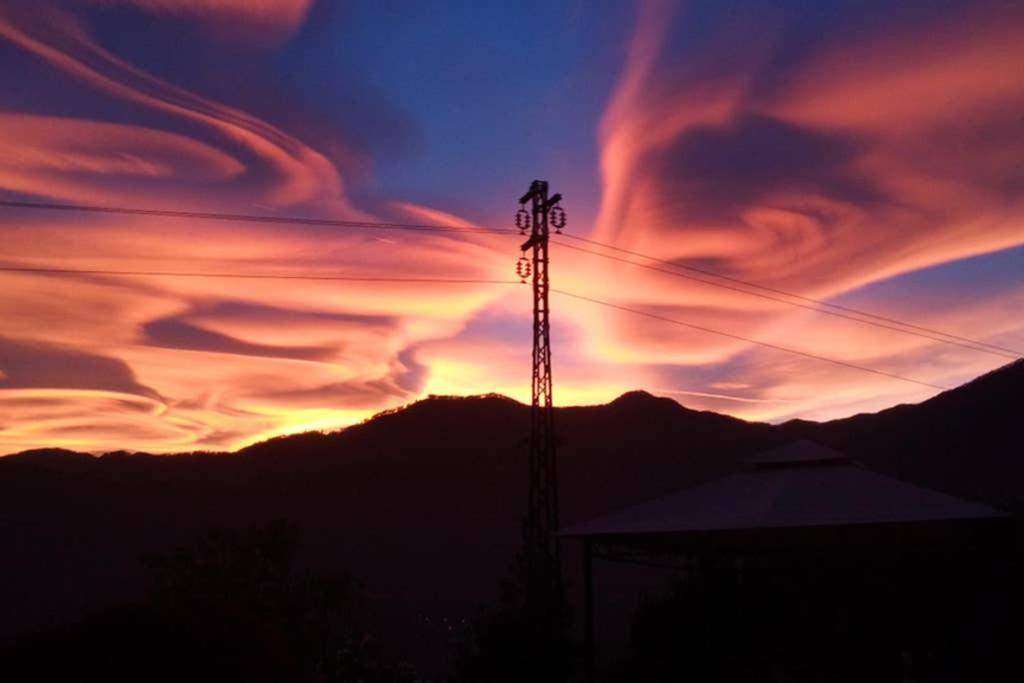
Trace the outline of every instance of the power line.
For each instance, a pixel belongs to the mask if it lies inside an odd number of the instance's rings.
[[[341,275],[300,275],[284,274],[177,271],[114,270],[106,269],[85,269],[0,266],[0,272],[13,272],[35,274],[76,275],[145,276],[197,278],[260,279],[277,280],[342,281],[358,282],[456,284],[521,284],[519,281],[475,278],[402,277],[345,276]]]
[[[327,280],[396,283],[481,284],[522,284],[513,280],[422,277],[371,277],[336,275],[297,275],[252,273],[122,270],[16,267],[0,266],[0,272],[20,272],[34,274],[70,274],[126,276],[199,277],[322,281]],[[575,299],[712,334],[726,337],[783,352],[920,385],[944,391],[948,388],[880,370],[767,342],[625,306],[568,291],[551,288],[552,292]]]
[[[646,254],[599,241],[565,233],[564,237],[622,253],[646,259],[677,270],[692,272],[767,292],[793,298],[813,305],[820,306],[927,333],[1009,354],[1014,359],[1024,357],[1024,352],[996,345],[884,316],[859,309],[801,295],[708,270],[679,264]],[[772,299],[789,305],[801,307],[827,314],[833,314],[828,311],[799,304],[795,302],[777,299]],[[614,260],[621,260],[610,255],[590,251],[595,255]],[[851,317],[847,319],[870,324],[874,324],[867,320]],[[753,296],[761,296],[756,293],[741,289],[735,289]],[[726,287],[723,285],[704,280],[699,280],[713,286]],[[626,261],[642,267],[650,267],[643,264]],[[910,334],[910,330],[895,330]],[[571,246],[561,242],[562,246]]]
[[[779,351],[870,373],[934,389],[945,390],[950,388],[914,379],[904,376],[869,367],[819,355],[719,330],[656,314],[563,290],[552,288],[551,291],[561,295],[618,310],[700,331],[718,335],[738,340]]]
[[[410,231],[491,234],[501,235],[518,234],[516,230],[477,227],[366,221],[356,221],[335,219],[224,213],[169,210],[91,205],[0,200],[1,207],[69,212],[104,213],[172,218],[276,224],[288,224],[308,226],[398,230]]]
[[[607,259],[703,283],[709,285],[844,319],[971,350],[1013,359],[1024,357],[1024,352],[845,306],[801,295],[708,270],[680,264],[597,240],[565,233],[564,237],[595,246],[648,260],[672,269],[665,269],[561,242],[555,242],[561,246]],[[422,232],[488,234],[500,235],[517,234],[517,230],[478,227],[344,220],[313,218],[167,210],[109,206],[0,200],[2,207],[73,212],[83,212],[241,222],[367,229],[398,230]],[[681,270],[734,283],[740,287],[686,275]]]
[[[696,276],[612,255],[562,242],[552,241],[559,246],[653,271],[768,300],[773,301],[856,322],[971,350],[1016,360],[1022,355],[1007,349],[1005,353],[1001,348],[972,340],[957,341],[958,338],[949,339],[896,326],[908,324],[893,320],[893,325],[873,320],[868,320],[838,311],[819,308],[818,305],[829,305],[824,302],[804,303],[790,301],[777,296],[744,289],[740,287],[712,281]],[[937,332],[935,334],[945,335],[945,333]]]

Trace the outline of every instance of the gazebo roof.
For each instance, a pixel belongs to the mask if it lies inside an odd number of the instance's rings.
[[[582,537],[816,527],[983,519],[1004,517],[1003,513],[983,504],[961,499],[866,470],[839,452],[809,441],[799,441],[752,458],[750,469],[563,529],[561,536]]]

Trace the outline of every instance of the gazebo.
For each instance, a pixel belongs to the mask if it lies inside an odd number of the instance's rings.
[[[732,572],[764,566],[781,556],[849,558],[849,553],[881,553],[918,548],[956,548],[959,553],[998,547],[1007,540],[1008,516],[986,505],[934,491],[867,470],[842,453],[804,439],[761,454],[751,460],[743,471],[562,529],[560,536],[580,540],[583,551],[584,628],[588,652],[594,652],[594,595],[593,560],[600,559],[694,571],[701,567],[728,567]]]

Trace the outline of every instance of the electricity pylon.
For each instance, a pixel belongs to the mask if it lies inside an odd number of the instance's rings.
[[[558,204],[562,195],[548,196],[548,182],[535,180],[521,200],[516,222],[523,235],[529,229],[529,238],[520,246],[525,255],[520,259],[518,272],[524,280],[532,273],[533,304],[532,401],[530,415],[531,424],[529,442],[529,497],[524,536],[527,567],[531,576],[560,580],[561,572],[557,537],[558,521],[558,485],[552,390],[549,290],[549,227],[554,227],[558,233],[565,224],[565,212]],[[526,250],[532,250],[531,258],[525,257]]]

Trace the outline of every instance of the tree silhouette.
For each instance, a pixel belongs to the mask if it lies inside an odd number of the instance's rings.
[[[572,618],[564,584],[557,577],[549,575],[532,575],[524,556],[520,552],[509,575],[499,580],[499,598],[496,604],[482,607],[471,627],[469,636],[459,651],[452,678],[455,683],[514,683],[524,681],[543,683],[562,683],[570,678],[573,663]]]
[[[177,681],[198,680],[394,683],[416,680],[414,670],[388,662],[372,636],[360,625],[359,588],[349,576],[323,577],[296,571],[293,563],[298,536],[295,527],[279,521],[244,532],[213,531],[191,545],[143,558],[153,580],[147,601],[105,610],[88,616],[78,623],[33,634],[14,644],[3,659],[8,671],[30,671],[33,680]]]

